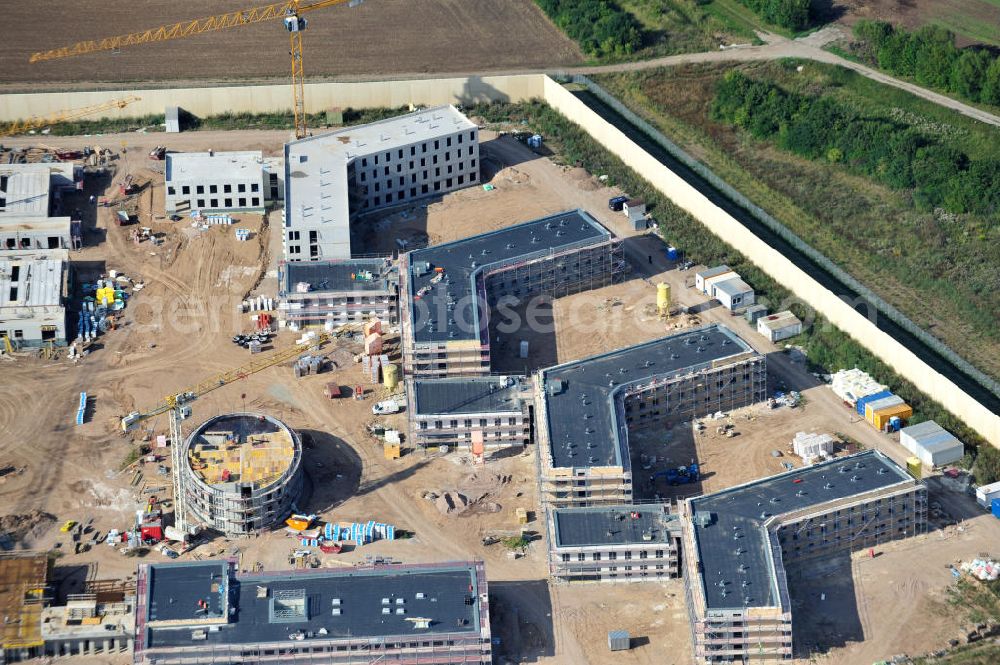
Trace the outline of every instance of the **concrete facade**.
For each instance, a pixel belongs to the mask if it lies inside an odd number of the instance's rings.
[[[15,347],[25,346],[36,347],[49,342],[63,346],[67,341],[67,318],[64,304],[69,290],[68,251],[61,249],[39,251],[23,250],[0,252],[0,337],[7,337]]]
[[[78,249],[82,244],[81,230],[79,222],[75,222],[69,217],[12,217],[0,216],[0,250]]]
[[[283,262],[279,267],[279,325],[300,329],[333,326],[377,318],[392,325],[398,321],[398,272],[390,259],[349,259],[337,261],[307,262]]]
[[[194,210],[206,213],[219,213],[245,211],[263,213],[270,198],[270,179],[265,187],[264,160],[260,151],[233,152],[218,152],[211,151],[194,153],[167,153],[165,157],[165,209],[168,214],[185,214]]]
[[[285,145],[285,214],[283,242],[284,256],[287,261],[346,259],[351,257],[350,223],[356,216],[460,189],[479,182],[478,128],[452,106],[439,106],[398,117],[293,141]]]

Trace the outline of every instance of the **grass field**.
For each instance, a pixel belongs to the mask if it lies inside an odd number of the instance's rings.
[[[708,4],[700,4],[692,0],[617,0],[619,5],[636,17],[643,28],[643,49],[633,55],[636,60],[681,53],[697,52],[717,49],[720,44],[749,43],[754,37],[753,26],[739,18],[735,18],[719,7],[734,3],[729,0],[716,0]]]
[[[978,43],[1000,46],[1000,0],[910,0],[903,2],[896,0],[835,0],[832,5],[843,10],[842,22],[850,26],[860,18],[886,20],[913,30],[928,23],[940,25],[958,34],[960,45]]]
[[[172,0],[78,0],[70,4],[59,0],[36,0],[28,3],[7,3],[0,29],[0,83],[177,81],[182,80],[232,80],[289,76],[290,68],[288,36],[279,20],[171,41],[128,48],[116,54],[107,52],[30,65],[28,59],[33,52],[135,31],[260,4],[243,0]],[[304,64],[306,76],[346,76],[493,71],[523,67],[549,67],[583,62],[579,49],[546,19],[530,0],[371,0],[356,8],[336,7],[312,12],[304,38],[305,54]]]
[[[602,85],[785,225],[992,377],[1000,377],[1000,332],[995,323],[1000,307],[1000,224],[997,219],[916,210],[908,191],[894,191],[848,172],[840,166],[805,159],[709,119],[715,85],[727,67],[704,65],[597,77]],[[971,158],[1000,157],[1000,131],[842,69],[808,62],[800,73],[793,62],[745,64],[744,71],[801,93],[829,95],[864,112],[881,115],[918,128],[967,153]]]

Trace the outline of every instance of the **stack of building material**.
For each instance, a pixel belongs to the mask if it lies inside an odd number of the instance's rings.
[[[374,332],[365,336],[365,354],[369,356],[376,356],[381,354],[382,348],[382,336],[378,333]]]
[[[836,395],[854,408],[859,398],[887,390],[887,386],[877,383],[871,376],[856,368],[848,370],[841,370],[834,374],[832,378],[831,386]]]
[[[825,434],[798,432],[793,439],[793,449],[796,455],[802,457],[804,463],[810,464],[823,458],[832,455],[834,450],[835,440],[832,436]]]
[[[922,463],[932,467],[937,467],[960,461],[964,456],[964,446],[959,440],[932,420],[900,429],[900,443],[911,453],[921,459]]]
[[[81,426],[84,422],[87,404],[87,396],[86,392],[81,392],[79,402],[78,408],[76,416],[76,424]]]

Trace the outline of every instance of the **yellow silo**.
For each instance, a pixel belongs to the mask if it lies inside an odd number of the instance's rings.
[[[671,303],[671,290],[669,284],[661,282],[657,286],[657,310],[660,316],[665,316],[669,315]]]
[[[390,390],[395,390],[399,382],[399,369],[397,365],[393,364],[383,366],[383,384]]]

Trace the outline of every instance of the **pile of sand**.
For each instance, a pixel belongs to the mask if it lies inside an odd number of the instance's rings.
[[[45,533],[56,520],[55,516],[46,512],[38,510],[34,510],[28,513],[0,516],[0,533],[8,535],[11,540],[15,542],[23,541],[26,537],[36,538]]]

